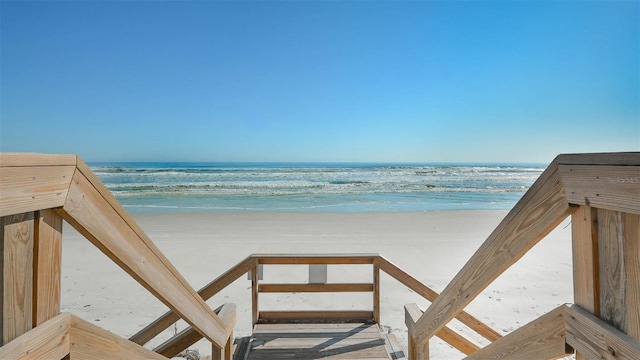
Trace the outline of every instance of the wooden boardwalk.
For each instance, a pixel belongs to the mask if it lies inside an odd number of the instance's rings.
[[[245,354],[236,354],[236,359],[258,360],[263,359],[316,359],[320,358],[333,359],[391,359],[404,358],[404,353],[390,344],[387,338],[381,334],[377,324],[373,323],[324,323],[296,324],[257,324]]]

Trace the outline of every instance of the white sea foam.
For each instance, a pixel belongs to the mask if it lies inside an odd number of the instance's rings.
[[[128,208],[143,211],[153,211],[157,209],[187,211],[271,210],[280,211],[311,211],[315,209],[344,211],[407,210],[411,211],[420,210],[458,208],[507,208],[512,206],[542,172],[542,168],[536,166],[392,164],[160,164],[96,164],[93,169],[109,188]]]

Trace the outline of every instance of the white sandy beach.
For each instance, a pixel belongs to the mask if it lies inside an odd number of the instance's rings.
[[[442,290],[502,219],[508,211],[444,211],[405,213],[220,213],[194,214],[147,214],[134,216],[144,230],[192,285],[197,290],[252,253],[379,253],[436,291]],[[62,311],[70,312],[124,337],[130,337],[168,309],[69,226],[65,226],[63,240]],[[569,220],[567,220],[487,289],[466,310],[503,334],[509,332],[564,303],[572,302],[571,248]],[[407,340],[403,304],[414,302],[425,308],[430,304],[388,276],[383,275],[381,286],[381,325],[384,330],[396,334],[405,345]],[[371,309],[371,296],[344,294],[331,298],[315,295],[270,295],[261,296],[260,305],[262,309]],[[236,336],[249,335],[251,325],[250,284],[245,276],[207,302],[213,309],[228,301],[237,304]],[[370,268],[355,267],[349,270],[342,266],[329,266],[329,282],[358,282],[372,279]],[[305,267],[287,268],[265,268],[264,280],[268,282],[283,282],[290,278],[305,282],[307,274]],[[435,339],[431,343],[432,358],[461,358],[462,354]],[[203,340],[194,346],[203,355],[210,354],[210,345]],[[170,329],[147,346],[152,347],[172,334],[176,329]],[[455,321],[451,326],[456,329],[462,329]]]

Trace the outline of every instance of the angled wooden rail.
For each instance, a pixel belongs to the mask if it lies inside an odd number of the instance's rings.
[[[608,320],[636,340],[640,339],[640,243],[640,153],[617,153],[613,154],[593,154],[561,155],[557,157],[447,286],[424,313],[419,313],[411,305],[406,309],[410,340],[410,358],[428,358],[428,340],[442,329],[492,282],[568,216],[572,216],[574,263],[574,283],[576,303],[603,319]],[[469,358],[492,358],[501,351],[497,341],[478,354]],[[585,358],[578,348],[578,359]],[[554,356],[539,355],[540,360]]]
[[[2,295],[3,319],[1,331],[2,343],[6,344],[57,315],[59,311],[60,277],[60,242],[63,218],[151,293],[214,345],[217,349],[224,349],[229,344],[236,315],[222,319],[211,310],[205,302],[139,227],[82,160],[76,156],[27,154],[0,154],[0,207],[2,251]]]
[[[380,298],[379,272],[382,271],[432,303],[439,294],[428,287],[379,254],[252,254],[198,291],[204,300],[207,300],[247,273],[252,273],[252,320],[254,325],[260,322],[305,321],[366,321],[379,322],[380,314],[379,296]],[[263,284],[258,281],[257,271],[258,265],[329,265],[345,265],[370,264],[374,275],[372,283],[287,284]],[[326,311],[293,311],[281,312],[259,310],[259,293],[279,293],[296,292],[370,292],[372,296],[372,310]],[[133,342],[143,345],[171,326],[179,318],[173,311],[169,311],[130,338]],[[456,318],[471,329],[491,342],[502,338],[499,333],[468,313],[461,311]],[[470,353],[480,348],[452,329],[444,327],[436,335],[464,353]],[[180,344],[177,348],[183,349],[199,340],[202,336],[189,327],[165,344]],[[168,355],[175,353],[161,352]]]

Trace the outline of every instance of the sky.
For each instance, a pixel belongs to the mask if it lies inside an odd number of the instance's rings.
[[[403,162],[523,162],[548,163],[559,153],[627,151],[640,151],[640,1],[242,1],[0,1],[0,151],[9,152],[74,153],[89,161]]]

